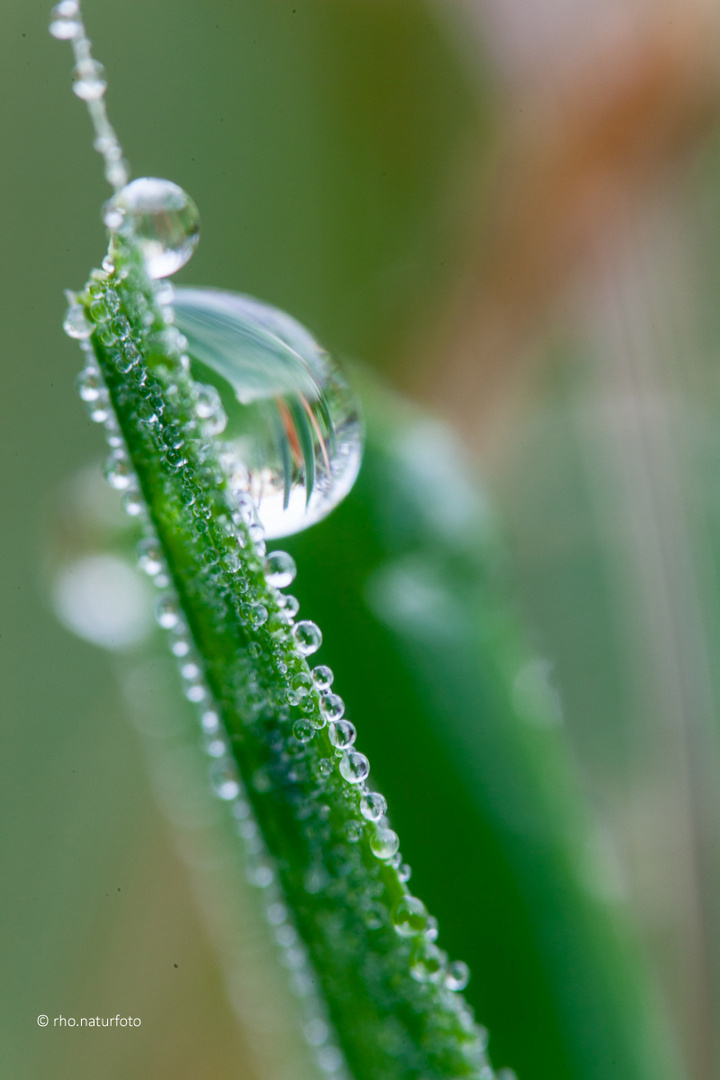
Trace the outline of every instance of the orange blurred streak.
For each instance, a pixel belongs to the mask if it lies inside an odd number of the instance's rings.
[[[490,192],[491,217],[479,216],[470,224],[463,268],[452,300],[429,347],[422,349],[427,359],[420,392],[447,413],[475,449],[490,457],[527,386],[528,354],[560,292],[582,268],[599,233],[620,228],[637,200],[712,127],[718,115],[720,72],[717,51],[718,12],[696,2],[649,11],[640,25],[627,26],[621,36],[589,57],[584,67],[548,72],[546,82],[524,83],[505,104],[505,139]]]

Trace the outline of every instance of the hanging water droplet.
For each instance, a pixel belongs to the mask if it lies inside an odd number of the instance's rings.
[[[387,803],[384,797],[380,794],[376,792],[367,792],[362,797],[360,805],[361,812],[366,819],[374,822],[379,820],[384,816],[387,811]]]
[[[461,991],[467,986],[470,978],[470,971],[468,965],[462,961],[454,961],[448,967],[444,980],[444,985],[449,989],[456,992]]]
[[[263,625],[268,619],[268,610],[264,605],[257,603],[251,603],[242,605],[241,611],[249,626],[253,629],[257,629]]]
[[[196,389],[195,411],[197,415],[203,422],[203,426],[207,435],[214,436],[218,435],[225,429],[227,422],[227,417],[223,408],[219,393],[214,387],[206,384],[197,384]]]
[[[145,506],[143,498],[138,488],[132,488],[125,492],[122,498],[122,504],[125,511],[130,517],[138,517],[145,511]]]
[[[370,766],[367,757],[357,752],[352,751],[345,754],[341,760],[339,766],[339,770],[344,779],[350,783],[355,784],[359,784],[363,782],[369,774]]]
[[[145,538],[138,543],[138,563],[140,568],[149,576],[154,577],[163,570],[164,561],[161,547],[158,541],[153,538]]]
[[[360,822],[352,819],[346,823],[345,830],[347,838],[351,843],[356,843],[361,839],[363,832],[363,827]]]
[[[349,491],[358,472],[362,451],[362,427],[357,399],[336,367],[307,330],[287,314],[246,296],[209,289],[176,289],[175,304],[176,322],[187,338],[193,377],[218,388],[228,420],[223,460],[235,492],[250,492],[269,539],[296,533],[325,517]]]
[[[103,65],[97,61],[87,58],[77,65],[74,72],[73,92],[84,101],[96,101],[104,95],[107,87]]]
[[[408,894],[400,900],[394,909],[392,915],[393,924],[398,934],[405,937],[411,937],[422,933],[427,923],[428,913],[422,901]]]
[[[304,620],[297,623],[293,628],[292,634],[299,652],[304,656],[311,655],[319,649],[322,643],[322,634],[319,628],[314,622],[308,620]]]
[[[438,920],[433,916],[429,916],[425,930],[425,937],[427,941],[432,942],[436,941],[438,937]]]
[[[99,374],[95,369],[89,368],[82,371],[77,378],[77,389],[82,400],[89,403],[94,403],[100,398],[104,391],[104,387]]]
[[[211,783],[216,796],[225,801],[230,801],[236,798],[240,793],[240,785],[233,765],[226,761],[220,761],[212,765],[210,772]]]
[[[93,331],[93,325],[87,317],[84,307],[75,301],[72,301],[69,306],[64,317],[63,328],[66,334],[74,339],[83,340],[90,337]]]
[[[413,951],[410,961],[410,974],[419,982],[439,983],[443,981],[447,964],[447,955],[434,945],[421,942]]]
[[[176,272],[191,258],[199,238],[199,215],[196,205],[183,189],[169,180],[145,177],[130,182],[105,205],[105,222],[108,227],[131,236],[140,247],[148,275],[152,278],[163,278]]]
[[[315,734],[315,730],[311,722],[307,720],[301,719],[296,721],[293,727],[293,735],[300,742],[305,743],[311,740]]]
[[[59,40],[71,40],[79,33],[81,25],[77,17],[79,13],[79,6],[75,0],[61,0],[63,1],[52,8],[49,30],[52,36]]]
[[[264,573],[267,582],[279,589],[287,587],[294,581],[297,571],[295,561],[288,553],[281,551],[270,552],[264,563]]]
[[[373,853],[378,859],[388,859],[395,855],[399,847],[399,837],[393,830],[385,828],[378,827],[370,840],[370,846]]]
[[[322,714],[327,721],[335,721],[340,719],[343,715],[345,707],[343,700],[336,694],[328,694],[321,699],[320,707]]]
[[[350,721],[344,720],[330,723],[328,730],[328,734],[331,744],[338,749],[346,749],[353,745],[357,735],[355,727]]]
[[[165,629],[172,629],[176,627],[180,621],[180,607],[172,596],[164,596],[159,599],[156,608],[156,618],[159,625]]]
[[[130,486],[134,479],[134,475],[131,463],[126,453],[122,450],[115,450],[108,459],[105,466],[104,473],[105,477],[113,488],[120,491],[124,491]]]
[[[292,692],[298,700],[307,696],[313,687],[313,681],[311,676],[306,672],[301,672],[293,677],[291,684]]]
[[[318,690],[323,691],[329,689],[333,683],[334,675],[331,669],[325,665],[317,665],[312,671],[312,676]]]

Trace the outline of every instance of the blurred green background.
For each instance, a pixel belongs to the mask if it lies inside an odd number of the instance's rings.
[[[84,19],[109,78],[108,107],[135,175],[165,175],[189,190],[202,212],[202,244],[179,281],[245,291],[290,311],[356,369],[369,417],[368,459],[355,492],[328,522],[284,545],[297,554],[302,611],[325,628],[325,650],[414,870],[412,886],[440,919],[441,943],[474,970],[467,995],[492,1033],[491,1056],[526,1080],[718,1078],[718,647],[720,643],[717,323],[715,291],[720,254],[715,15],[704,4],[638,3],[631,12],[525,2],[425,4],[412,0],[212,0],[86,2]],[[84,109],[70,91],[70,48],[49,38],[44,5],[0,0],[3,373],[3,722],[0,1077],[280,1077],[288,1063],[262,1060],[228,1000],[220,963],[176,842],[153,797],[147,747],[129,724],[112,657],[73,637],[55,621],[48,598],[55,561],[75,544],[130,543],[100,511],[75,530],[69,477],[103,453],[72,387],[79,354],[62,333],[63,288],[79,288],[105,251],[99,210],[107,194]],[[36,1016],[115,1014],[142,1016],[139,1031],[40,1030]],[[396,400],[382,382],[446,418],[457,441]],[[558,724],[551,687],[561,691],[565,724]],[[498,512],[487,510],[481,472]]]

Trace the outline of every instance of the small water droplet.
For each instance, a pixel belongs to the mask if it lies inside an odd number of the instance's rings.
[[[273,551],[267,557],[264,564],[264,572],[266,580],[269,584],[281,589],[287,587],[294,581],[297,571],[295,561],[288,553],[281,551]]]
[[[448,967],[444,980],[444,984],[448,989],[458,992],[464,990],[468,983],[470,978],[470,971],[468,965],[462,961],[454,961]]]
[[[299,652],[304,656],[311,655],[319,649],[322,643],[322,634],[319,628],[314,622],[308,620],[304,620],[297,623],[293,628],[292,634]]]
[[[339,766],[339,770],[344,779],[350,783],[355,784],[359,784],[363,782],[369,774],[370,766],[367,757],[354,751],[345,754],[341,760]]]
[[[326,720],[331,721],[339,720],[343,715],[345,707],[343,700],[337,694],[328,694],[322,698],[320,703],[321,711]]]
[[[325,665],[317,665],[312,671],[312,676],[316,686],[321,691],[329,689],[333,683],[334,675],[331,669]]]
[[[172,629],[176,627],[180,620],[180,610],[179,606],[174,598],[170,596],[164,596],[159,599],[156,606],[156,618],[159,625],[165,629]]]
[[[208,710],[201,716],[201,728],[208,734],[215,734],[219,729],[219,716],[215,710]]]
[[[74,73],[73,92],[84,101],[96,101],[104,95],[107,87],[103,65],[97,61],[90,59],[86,59],[76,66]]]
[[[104,471],[105,477],[113,488],[120,491],[126,490],[134,481],[134,473],[129,459],[126,453],[122,450],[116,450],[111,454],[106,463]]]
[[[230,801],[236,798],[240,792],[240,785],[233,765],[226,761],[219,761],[211,767],[210,774],[212,787],[216,795],[224,801]]]
[[[398,877],[401,882],[406,883],[409,881],[412,875],[412,871],[410,865],[406,863],[401,863],[397,870]]]
[[[131,517],[138,517],[145,511],[145,506],[143,498],[138,488],[134,488],[126,491],[122,498],[122,503],[124,511]]]
[[[206,384],[197,384],[196,389],[195,411],[197,415],[203,422],[205,433],[211,436],[219,435],[225,428],[227,421],[227,417],[223,408],[219,393],[213,386]]]
[[[283,610],[291,619],[298,613],[300,605],[298,599],[294,596],[288,595],[284,597],[283,605]]]
[[[438,937],[438,922],[435,916],[429,916],[427,922],[425,933],[426,940],[432,942],[436,941]]]
[[[336,1046],[324,1046],[319,1051],[317,1057],[320,1068],[325,1072],[330,1074],[338,1072],[341,1068],[343,1063],[343,1059],[341,1051]]]
[[[317,772],[321,777],[327,777],[333,772],[333,763],[330,759],[324,758],[318,761],[316,766]]]
[[[381,827],[378,827],[370,840],[370,846],[373,853],[378,859],[388,859],[395,855],[399,847],[399,837],[393,830]]]
[[[410,963],[410,973],[418,982],[428,982],[436,984],[443,981],[447,965],[447,955],[434,945],[423,941],[416,946],[411,956]]]
[[[347,838],[351,843],[357,843],[363,835],[363,828],[361,823],[355,820],[350,820],[346,823],[345,830]]]
[[[328,734],[331,744],[338,749],[346,749],[353,745],[357,734],[354,726],[349,720],[341,720],[336,722],[331,722],[328,729]]]
[[[307,1023],[304,1030],[306,1040],[312,1046],[320,1046],[327,1041],[329,1034],[329,1028],[326,1022],[320,1018],[315,1018]]]
[[[104,387],[102,381],[98,372],[91,367],[82,371],[77,378],[77,389],[82,400],[88,403],[95,403],[104,393]]]
[[[384,797],[380,794],[376,792],[367,792],[362,797],[360,805],[361,812],[367,820],[375,822],[379,820],[387,813],[387,803]]]
[[[89,338],[93,331],[93,325],[87,317],[84,307],[80,304],[76,302],[71,302],[64,317],[63,328],[66,334],[72,338],[82,340]]]
[[[144,538],[138,544],[138,566],[149,576],[154,577],[163,570],[164,562],[162,549],[158,541],[153,538]]]
[[[293,727],[293,735],[300,742],[305,743],[311,740],[315,733],[315,729],[311,722],[307,720],[301,719],[296,721]]]
[[[292,678],[291,686],[293,695],[299,700],[309,694],[313,687],[313,681],[311,675],[306,672],[301,672]]]
[[[220,395],[228,420],[224,436],[223,462],[232,491],[251,494],[269,539],[293,534],[324,518],[350,490],[358,471],[362,452],[362,426],[356,397],[329,357],[305,328],[281,311],[246,296],[209,289],[177,289],[175,301],[176,321],[187,337],[192,372],[204,382],[213,382]]]
[[[258,658],[262,653],[262,647],[259,642],[254,641],[249,643],[248,648],[249,655],[254,658]]]
[[[401,899],[394,909],[392,915],[393,924],[398,934],[405,937],[411,937],[422,933],[427,923],[428,913],[422,901],[408,894]]]
[[[268,620],[268,610],[264,605],[257,603],[242,604],[242,613],[248,624],[253,629],[258,629]]]
[[[199,238],[199,214],[194,202],[182,188],[168,180],[146,177],[131,181],[106,204],[105,221],[109,228],[128,233],[135,239],[142,253],[148,275],[152,278],[163,278],[176,272],[191,258]]]
[[[51,10],[50,34],[58,40],[71,40],[76,37],[82,27],[77,17],[79,13],[79,8],[75,0],[64,0]]]

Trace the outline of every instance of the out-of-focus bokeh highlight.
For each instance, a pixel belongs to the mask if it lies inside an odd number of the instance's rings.
[[[641,1045],[656,1030],[661,1068],[683,1080],[720,1078],[720,753],[720,319],[720,13],[709,0],[272,0],[130,0],[114,5],[85,0],[85,22],[109,77],[108,107],[135,174],[168,176],[190,193],[202,211],[202,243],[179,281],[249,292],[301,318],[336,355],[372,368],[378,378],[449,424],[478,478],[475,491],[459,465],[456,488],[443,483],[458,450],[432,425],[399,444],[391,399],[360,374],[376,427],[357,493],[324,524],[296,541],[302,609],[323,625],[343,696],[361,705],[376,672],[376,717],[352,716],[392,806],[417,890],[439,914],[445,942],[472,954],[469,996],[491,1031],[493,1060],[516,1069],[521,1080],[598,1080],[611,1074],[596,1046],[619,1047],[639,1080],[658,1080]],[[0,1036],[8,1078],[276,1078],[295,1052],[223,962],[251,915],[218,854],[169,811],[153,739],[185,738],[182,717],[165,722],[168,674],[152,652],[142,679],[134,646],[146,631],[146,581],[130,576],[118,506],[97,488],[99,439],[73,392],[78,352],[62,334],[63,288],[79,288],[105,251],[99,209],[107,194],[84,110],[71,93],[69,49],[48,37],[45,5],[0,0],[3,413],[2,637],[3,698]],[[440,628],[496,611],[482,574],[499,559],[510,566],[512,616],[531,645],[514,694],[546,718],[562,778],[504,724],[502,698],[446,636],[425,658],[421,636],[402,630],[437,608]],[[579,779],[578,813],[589,821],[587,905],[564,881],[552,831],[568,808],[569,774]],[[41,1030],[37,1015],[140,1015],[139,1031]],[[484,743],[458,722],[466,701],[484,701],[497,726]],[[522,803],[496,760],[553,789]],[[424,524],[412,483],[434,483],[438,530]],[[494,502],[503,544],[482,532],[484,488]],[[523,812],[545,806],[533,865]],[[474,772],[458,761],[456,736],[479,755]],[[446,672],[453,716],[432,704]],[[267,967],[260,940],[248,966]]]

